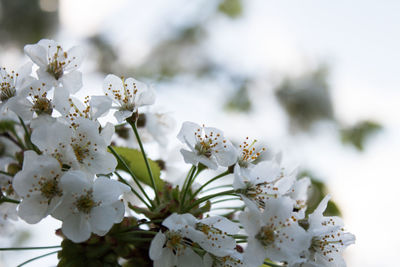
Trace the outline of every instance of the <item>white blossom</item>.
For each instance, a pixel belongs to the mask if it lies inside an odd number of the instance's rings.
[[[235,167],[235,171],[245,172],[255,166],[255,164],[259,162],[264,160],[263,155],[266,150],[267,149],[263,147],[255,140],[251,143],[248,142],[248,136],[245,141],[240,145],[239,144],[238,161]]]
[[[203,267],[236,267],[245,266],[243,260],[243,254],[238,252],[236,250],[230,255],[222,257],[218,257],[214,255],[208,253],[203,256]]]
[[[24,46],[24,53],[40,68],[36,71],[40,81],[52,86],[56,87],[54,95],[62,97],[62,99],[66,99],[69,95],[77,92],[82,86],[82,74],[77,70],[80,66],[84,58],[84,50],[80,47],[73,47],[67,51],[64,51],[60,44],[52,40],[42,39],[36,44],[32,44]]]
[[[235,239],[229,236],[238,232],[239,228],[236,224],[225,218],[220,216],[214,216],[205,218],[200,220],[189,214],[178,214],[174,213],[164,220],[162,224],[169,229],[167,232],[157,234],[152,243],[152,248],[150,248],[150,256],[154,261],[155,266],[158,264],[157,261],[161,255],[176,255],[169,261],[174,262],[184,261],[187,257],[187,253],[191,254],[191,246],[193,242],[197,244],[203,249],[214,256],[219,257],[224,257],[232,254],[236,245]],[[171,266],[169,265],[158,265],[161,266]]]
[[[311,186],[311,182],[310,178],[306,177],[296,181],[295,182],[292,187],[286,195],[287,195],[292,198],[295,202],[294,203],[294,208],[296,212],[295,214],[298,219],[301,219],[305,217],[305,213],[307,208],[307,203],[309,192],[309,190]]]
[[[9,203],[5,202],[0,204],[0,227],[11,219],[11,220],[15,221],[18,219],[17,210],[17,206],[13,203]],[[0,174],[0,194],[1,194],[7,197],[15,200],[19,200],[20,198],[15,191],[12,185],[13,177],[8,175]]]
[[[272,160],[273,161],[265,161],[261,162],[245,172],[237,171],[238,165],[235,166],[233,188],[237,190],[249,208],[256,209],[264,207],[264,202],[271,198],[277,198],[287,193],[293,185],[296,178],[296,172],[287,175],[281,167],[276,161]]]
[[[159,231],[152,241],[149,250],[149,256],[153,261],[155,267],[171,267],[176,266],[180,267],[191,266],[201,266],[202,262],[201,257],[192,250],[192,241],[188,240],[189,233],[188,228],[196,223],[196,219],[190,214],[181,214],[183,215],[172,214],[163,221],[163,225],[169,229],[163,233]]]
[[[166,147],[168,143],[168,135],[174,130],[175,126],[175,121],[168,113],[152,112],[148,112],[139,115],[144,117],[145,122],[145,126],[144,126],[147,131],[157,143],[159,143],[161,147]]]
[[[66,103],[57,103],[60,101],[55,100],[55,103],[63,107],[59,110],[70,122],[79,117],[88,118],[86,119],[96,120],[100,117],[105,116],[109,111],[111,107],[112,103],[111,99],[105,96],[92,96],[91,97],[87,96],[83,102],[76,98],[71,96]]]
[[[119,123],[123,122],[125,119],[130,117],[139,107],[154,104],[155,100],[155,93],[153,89],[148,85],[133,78],[120,78],[110,73],[105,79],[103,83],[103,89],[106,96],[110,97],[117,106],[114,107],[118,110],[114,114],[114,115]]]
[[[24,120],[24,121],[28,122],[35,118],[39,116],[51,116],[53,112],[54,106],[51,99],[48,96],[48,92],[51,88],[44,83],[38,80],[36,80],[33,82],[16,96],[8,100],[8,107]]]
[[[188,146],[190,150],[180,149],[186,163],[197,165],[200,163],[211,169],[217,169],[219,166],[228,167],[236,163],[237,159],[237,152],[231,142],[225,139],[222,131],[215,128],[201,126],[192,122],[184,122],[180,131],[177,137],[180,141]]]
[[[69,171],[60,179],[60,186],[65,193],[63,200],[57,208],[52,214],[56,218],[63,221],[62,228],[63,234],[69,239],[77,243],[82,242],[88,239],[92,232],[101,236],[105,235],[110,229],[114,223],[118,223],[122,221],[124,214],[124,205],[120,197],[125,192],[129,191],[129,187],[117,181],[101,176],[92,182],[93,177],[89,177],[84,172],[78,171]]]
[[[265,200],[265,208],[263,212],[260,211],[250,210],[243,212],[239,215],[240,222],[248,235],[248,245],[244,253],[244,263],[248,266],[253,266],[257,267],[261,265],[266,258],[276,262],[286,262],[290,265],[302,261],[301,256],[305,248],[309,247],[310,243],[310,239],[305,230],[299,226],[292,214],[293,206],[293,201],[288,197],[281,197],[277,199],[273,198]]]
[[[75,169],[81,169],[89,173],[96,174],[105,174],[113,172],[117,164],[115,157],[110,153],[106,151],[110,141],[110,134],[108,130],[103,131],[99,134],[99,125],[94,121],[80,117],[74,120],[72,127],[58,121],[53,123],[46,124],[39,128],[35,129],[32,134],[32,142],[40,148],[44,153],[49,154],[56,158],[62,163],[67,165]]]
[[[11,71],[9,74],[5,68],[0,68],[0,109],[1,113],[7,111],[7,104],[8,100],[18,95],[23,90],[33,81],[33,77],[30,76],[32,69],[32,63],[27,63],[20,68],[17,72]]]
[[[63,192],[59,185],[61,176],[63,175],[59,162],[50,156],[46,155],[38,155],[33,151],[26,151],[24,154],[24,159],[22,171],[18,172],[13,179],[13,185],[15,192],[23,198],[18,208],[18,216],[29,223],[33,224],[38,222],[52,212],[57,206],[61,200]]]
[[[344,249],[348,246],[355,243],[355,237],[353,234],[346,232],[343,228],[343,222],[341,218],[334,216],[325,217],[323,214],[327,206],[330,197],[328,194],[321,202],[312,214],[309,215],[309,227],[307,231],[311,239],[311,244],[304,256],[306,258],[306,262],[299,266],[311,266],[315,267],[320,266],[326,266],[337,267],[346,266],[341,254]]]

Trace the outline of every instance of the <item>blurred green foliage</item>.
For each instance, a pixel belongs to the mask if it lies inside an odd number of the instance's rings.
[[[58,0],[0,0],[0,44],[12,44],[20,47],[30,43],[35,43],[41,39],[45,38],[54,33],[58,26]]]
[[[311,188],[309,197],[307,203],[307,211],[306,213],[307,215],[313,212],[317,207],[323,198],[328,194],[328,190],[326,186],[321,180],[317,178],[309,171],[304,171],[299,174],[299,178],[305,177],[309,177],[311,181]],[[337,205],[331,200],[328,203],[326,210],[324,213],[325,216],[341,216],[341,213]]]
[[[329,87],[326,79],[328,71],[326,67],[322,66],[312,72],[306,73],[298,78],[285,78],[282,82],[276,89],[276,95],[280,103],[290,117],[291,128],[294,130],[309,130],[313,123],[320,120],[334,120],[332,101],[329,92]]]
[[[251,100],[249,95],[248,82],[242,82],[242,85],[237,88],[233,94],[232,94],[228,100],[225,105],[225,109],[229,111],[249,112],[251,109],[252,105]]]
[[[369,137],[371,136],[382,129],[382,126],[376,122],[368,120],[364,120],[366,121],[361,121],[352,126],[345,128],[344,127],[341,131],[341,138],[343,143],[352,145],[360,151],[363,151],[365,148],[365,144]]]
[[[224,0],[219,4],[218,9],[219,11],[224,14],[232,18],[236,18],[240,16],[242,14],[243,10],[243,5],[241,0]]]

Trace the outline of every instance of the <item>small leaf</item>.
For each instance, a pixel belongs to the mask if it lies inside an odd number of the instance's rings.
[[[132,171],[140,181],[150,186],[152,185],[150,177],[147,170],[146,165],[141,152],[135,149],[124,147],[113,147],[114,149],[121,157],[127,164]],[[152,160],[148,159],[150,167],[152,171],[153,177],[155,181],[155,184],[158,190],[162,190],[164,182],[160,178],[160,169],[158,164]],[[127,171],[127,170],[119,161],[116,169]]]
[[[341,131],[341,135],[342,143],[346,143],[351,144],[355,147],[360,151],[364,150],[367,139],[375,133],[381,130],[382,126],[376,122],[367,120],[365,121],[361,121],[356,124],[355,125],[350,127],[344,128]]]
[[[16,122],[11,120],[1,120],[0,123],[0,133],[3,133],[9,131],[13,132],[15,131],[14,127],[15,127]]]
[[[243,8],[241,0],[223,0],[220,4],[218,8],[219,11],[224,14],[230,17],[231,18],[236,18],[240,16],[242,14]]]

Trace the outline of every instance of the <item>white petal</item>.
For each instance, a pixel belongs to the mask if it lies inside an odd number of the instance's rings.
[[[62,231],[65,236],[69,239],[76,243],[79,243],[85,241],[90,238],[91,232],[89,222],[85,219],[83,215],[77,214],[70,214],[63,222],[62,227]]]
[[[90,214],[89,222],[92,227],[92,232],[96,233],[98,235],[102,236],[106,234],[111,228],[114,222],[114,219],[116,215],[116,211],[115,210],[112,206],[107,205],[105,206],[94,207],[91,211]]]
[[[47,52],[45,48],[39,45],[35,44],[30,44],[32,45],[27,45],[24,47],[24,51],[27,56],[31,58],[31,60],[35,63],[40,67],[45,67],[48,65]]]
[[[147,105],[151,105],[155,103],[156,94],[153,88],[148,86],[147,89],[147,91],[141,93],[138,97],[136,104],[138,107]]]
[[[228,141],[224,144],[226,145],[226,149],[225,147],[214,154],[219,164],[220,165],[226,167],[232,166],[233,165],[237,162],[238,158],[238,153],[234,146]]]
[[[184,157],[184,161],[189,164],[196,165],[198,164],[198,159],[197,155],[193,152],[183,149],[181,149],[180,152],[181,152],[183,157]]]
[[[234,234],[238,233],[240,229],[238,225],[235,223],[224,217],[216,215],[216,216],[207,217],[207,218],[201,220],[201,222],[208,225],[212,225],[213,227],[221,230],[229,234]]]
[[[20,97],[16,96],[11,98],[7,101],[7,104],[8,108],[14,112],[26,122],[28,122],[32,119],[33,115],[33,112],[31,111],[32,105],[25,97]]]
[[[103,89],[104,93],[114,100],[113,96],[114,96],[113,90],[114,91],[115,90],[119,93],[123,93],[123,83],[121,79],[115,75],[111,74],[110,74],[105,77],[103,84]]]
[[[293,210],[293,200],[292,200],[288,197],[280,197],[278,198],[270,198],[265,201],[265,209],[263,213],[262,219],[266,224],[271,222],[272,217],[274,222],[279,222],[277,221],[285,222],[287,219],[291,218]]]
[[[234,168],[234,180],[232,185],[234,189],[242,189],[246,188],[246,185],[244,181],[244,175],[242,175],[242,172],[240,167],[239,164],[236,164]]]
[[[44,198],[39,194],[34,194],[29,197],[24,199],[19,206],[18,211],[18,213],[19,217],[28,223],[32,224],[36,224],[37,223],[42,219],[47,216],[48,206],[46,199]]]
[[[114,220],[114,223],[119,223],[123,220],[125,212],[125,206],[123,202],[124,201],[118,201],[113,204],[112,205],[116,213]]]
[[[65,90],[69,91],[72,94],[76,93],[78,91],[82,88],[82,73],[78,71],[74,71],[67,74],[65,74],[61,77],[61,81]]]
[[[178,259],[178,267],[195,266],[201,266],[202,262],[202,261],[201,257],[190,248],[186,247],[184,250],[183,255],[179,256]]]
[[[253,240],[249,241],[248,245],[244,253],[244,259],[245,266],[261,266],[263,263],[266,257],[266,252],[260,243],[256,240]]]
[[[104,154],[98,153],[92,156],[95,158],[89,162],[90,164],[91,165],[86,167],[89,172],[96,174],[106,174],[110,173],[114,171],[117,165],[117,161],[113,155],[111,153],[105,152]]]
[[[252,211],[249,211],[245,212],[241,212],[239,215],[239,219],[241,224],[250,237],[254,237],[259,231],[261,227],[261,216],[259,212]]]
[[[91,114],[92,118],[92,119],[96,119],[106,114],[109,110],[111,108],[112,102],[110,98],[106,96],[92,96],[90,99]]]
[[[163,247],[166,241],[166,237],[161,231],[157,233],[151,242],[151,243],[149,251],[149,256],[153,261],[159,259],[161,256],[163,251]]]
[[[209,169],[216,170],[218,169],[218,167],[217,163],[213,160],[211,159],[213,158],[208,158],[205,156],[201,155],[197,157],[198,161],[209,168]]]
[[[68,192],[72,192],[80,194],[82,194],[86,191],[91,190],[92,186],[91,182],[87,179],[87,175],[81,171],[74,170],[70,170],[63,175],[60,180],[60,187],[64,190]]]
[[[101,176],[96,179],[93,186],[93,196],[96,202],[97,201],[101,201],[104,205],[108,205],[118,200],[120,196],[124,193],[124,191],[122,191],[122,188],[125,188],[125,192],[127,192],[129,191],[129,186],[128,188],[125,184],[125,187],[122,187],[120,182]]]
[[[108,122],[106,124],[101,130],[100,134],[103,138],[106,145],[109,145],[111,142],[112,137],[115,132],[115,128],[114,125]]]
[[[54,91],[53,102],[53,107],[63,115],[65,115],[64,116],[68,114],[71,108],[70,104],[68,100],[70,95],[69,91],[64,88],[60,87],[56,87]]]
[[[66,60],[67,62],[64,68],[65,71],[71,72],[75,70],[80,67],[85,57],[85,52],[83,48],[79,46],[74,46],[67,51],[67,58]]]
[[[162,222],[162,226],[163,225],[171,230],[179,230],[185,227],[186,226],[193,226],[197,223],[197,219],[191,214],[187,213],[185,214],[181,214],[173,213]]]
[[[191,149],[194,148],[195,145],[197,141],[195,133],[199,133],[200,135],[202,127],[196,123],[190,122],[187,121],[182,124],[182,127],[180,131],[177,136],[178,139],[183,143],[188,144],[188,145]],[[201,129],[200,130],[200,131],[197,130]]]
[[[213,265],[214,260],[212,258],[209,253],[206,253],[203,257],[203,267],[212,267]]]
[[[118,122],[119,123],[121,123],[125,121],[125,119],[131,117],[133,113],[133,111],[122,110],[119,110],[115,111],[114,115]]]

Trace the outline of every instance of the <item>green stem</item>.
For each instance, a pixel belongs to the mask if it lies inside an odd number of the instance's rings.
[[[192,197],[192,199],[195,198],[196,195],[205,187],[209,184],[229,174],[230,174],[229,170],[226,171],[216,176],[208,181],[197,190],[195,192]]]
[[[246,235],[232,235],[233,238],[238,239],[246,239],[249,237]]]
[[[154,205],[152,201],[147,194],[141,185],[138,178],[136,176],[125,161],[112,147],[113,146],[108,146],[108,148],[111,152],[124,167],[128,172],[131,176],[136,184],[139,188],[148,201],[150,202],[153,207]]]
[[[284,267],[288,265],[279,265],[269,262],[264,261],[264,263],[262,264],[272,267]]]
[[[0,169],[0,174],[2,174],[13,177],[14,175],[5,171],[1,171]]]
[[[11,131],[19,143],[23,145],[25,147],[24,143],[15,130],[15,129],[14,127]]]
[[[5,133],[0,134],[0,136],[7,138],[9,140],[19,147],[21,150],[25,150],[25,146],[21,143],[20,143],[11,136],[8,132],[3,132]]]
[[[4,196],[0,196],[0,204],[6,202],[10,203],[19,204],[20,202],[20,201],[8,198],[9,197]]]
[[[55,246],[51,246],[37,247],[16,247],[4,248],[0,248],[0,251],[4,251],[17,250],[31,250],[42,249],[46,249],[61,248],[61,246],[59,245]]]
[[[18,116],[20,122],[23,127],[24,131],[28,141],[29,141],[29,144],[28,144],[31,148],[32,149],[39,154],[41,154],[41,151],[36,147],[37,146],[33,144],[31,140],[31,134],[30,134],[28,129],[21,117]]]
[[[44,257],[60,252],[59,251],[58,249],[57,251],[55,251],[41,255],[30,259],[18,265],[17,267],[19,267],[31,262]]]
[[[192,166],[189,171],[187,175],[186,176],[185,180],[184,181],[184,185],[183,183],[181,192],[183,192],[186,187],[186,186],[188,182],[188,180],[191,175],[193,171],[196,167],[197,166],[193,165]]]
[[[186,179],[184,185],[186,184],[186,186],[182,188],[183,192],[180,203],[181,211],[183,210],[183,207],[186,196],[187,193],[192,184],[194,179],[193,179],[196,168],[195,166],[192,166]]]
[[[120,182],[124,183],[125,184],[130,187],[131,192],[133,192],[142,202],[143,203],[150,209],[151,209],[151,205],[148,204],[132,186],[117,172],[115,171],[114,173],[116,174]]]
[[[145,152],[143,145],[135,124],[129,120],[128,121],[128,122],[131,126],[135,134],[136,138],[141,150],[147,168],[148,174],[149,174],[152,186],[155,193],[155,197],[157,204],[160,204],[157,187],[156,187],[154,178],[149,164],[148,159]]]
[[[194,207],[210,199],[220,196],[230,195],[237,196],[236,194],[236,190],[227,190],[229,191],[225,191],[210,195],[204,197],[197,200],[188,208],[184,211],[188,211],[190,210]]]

